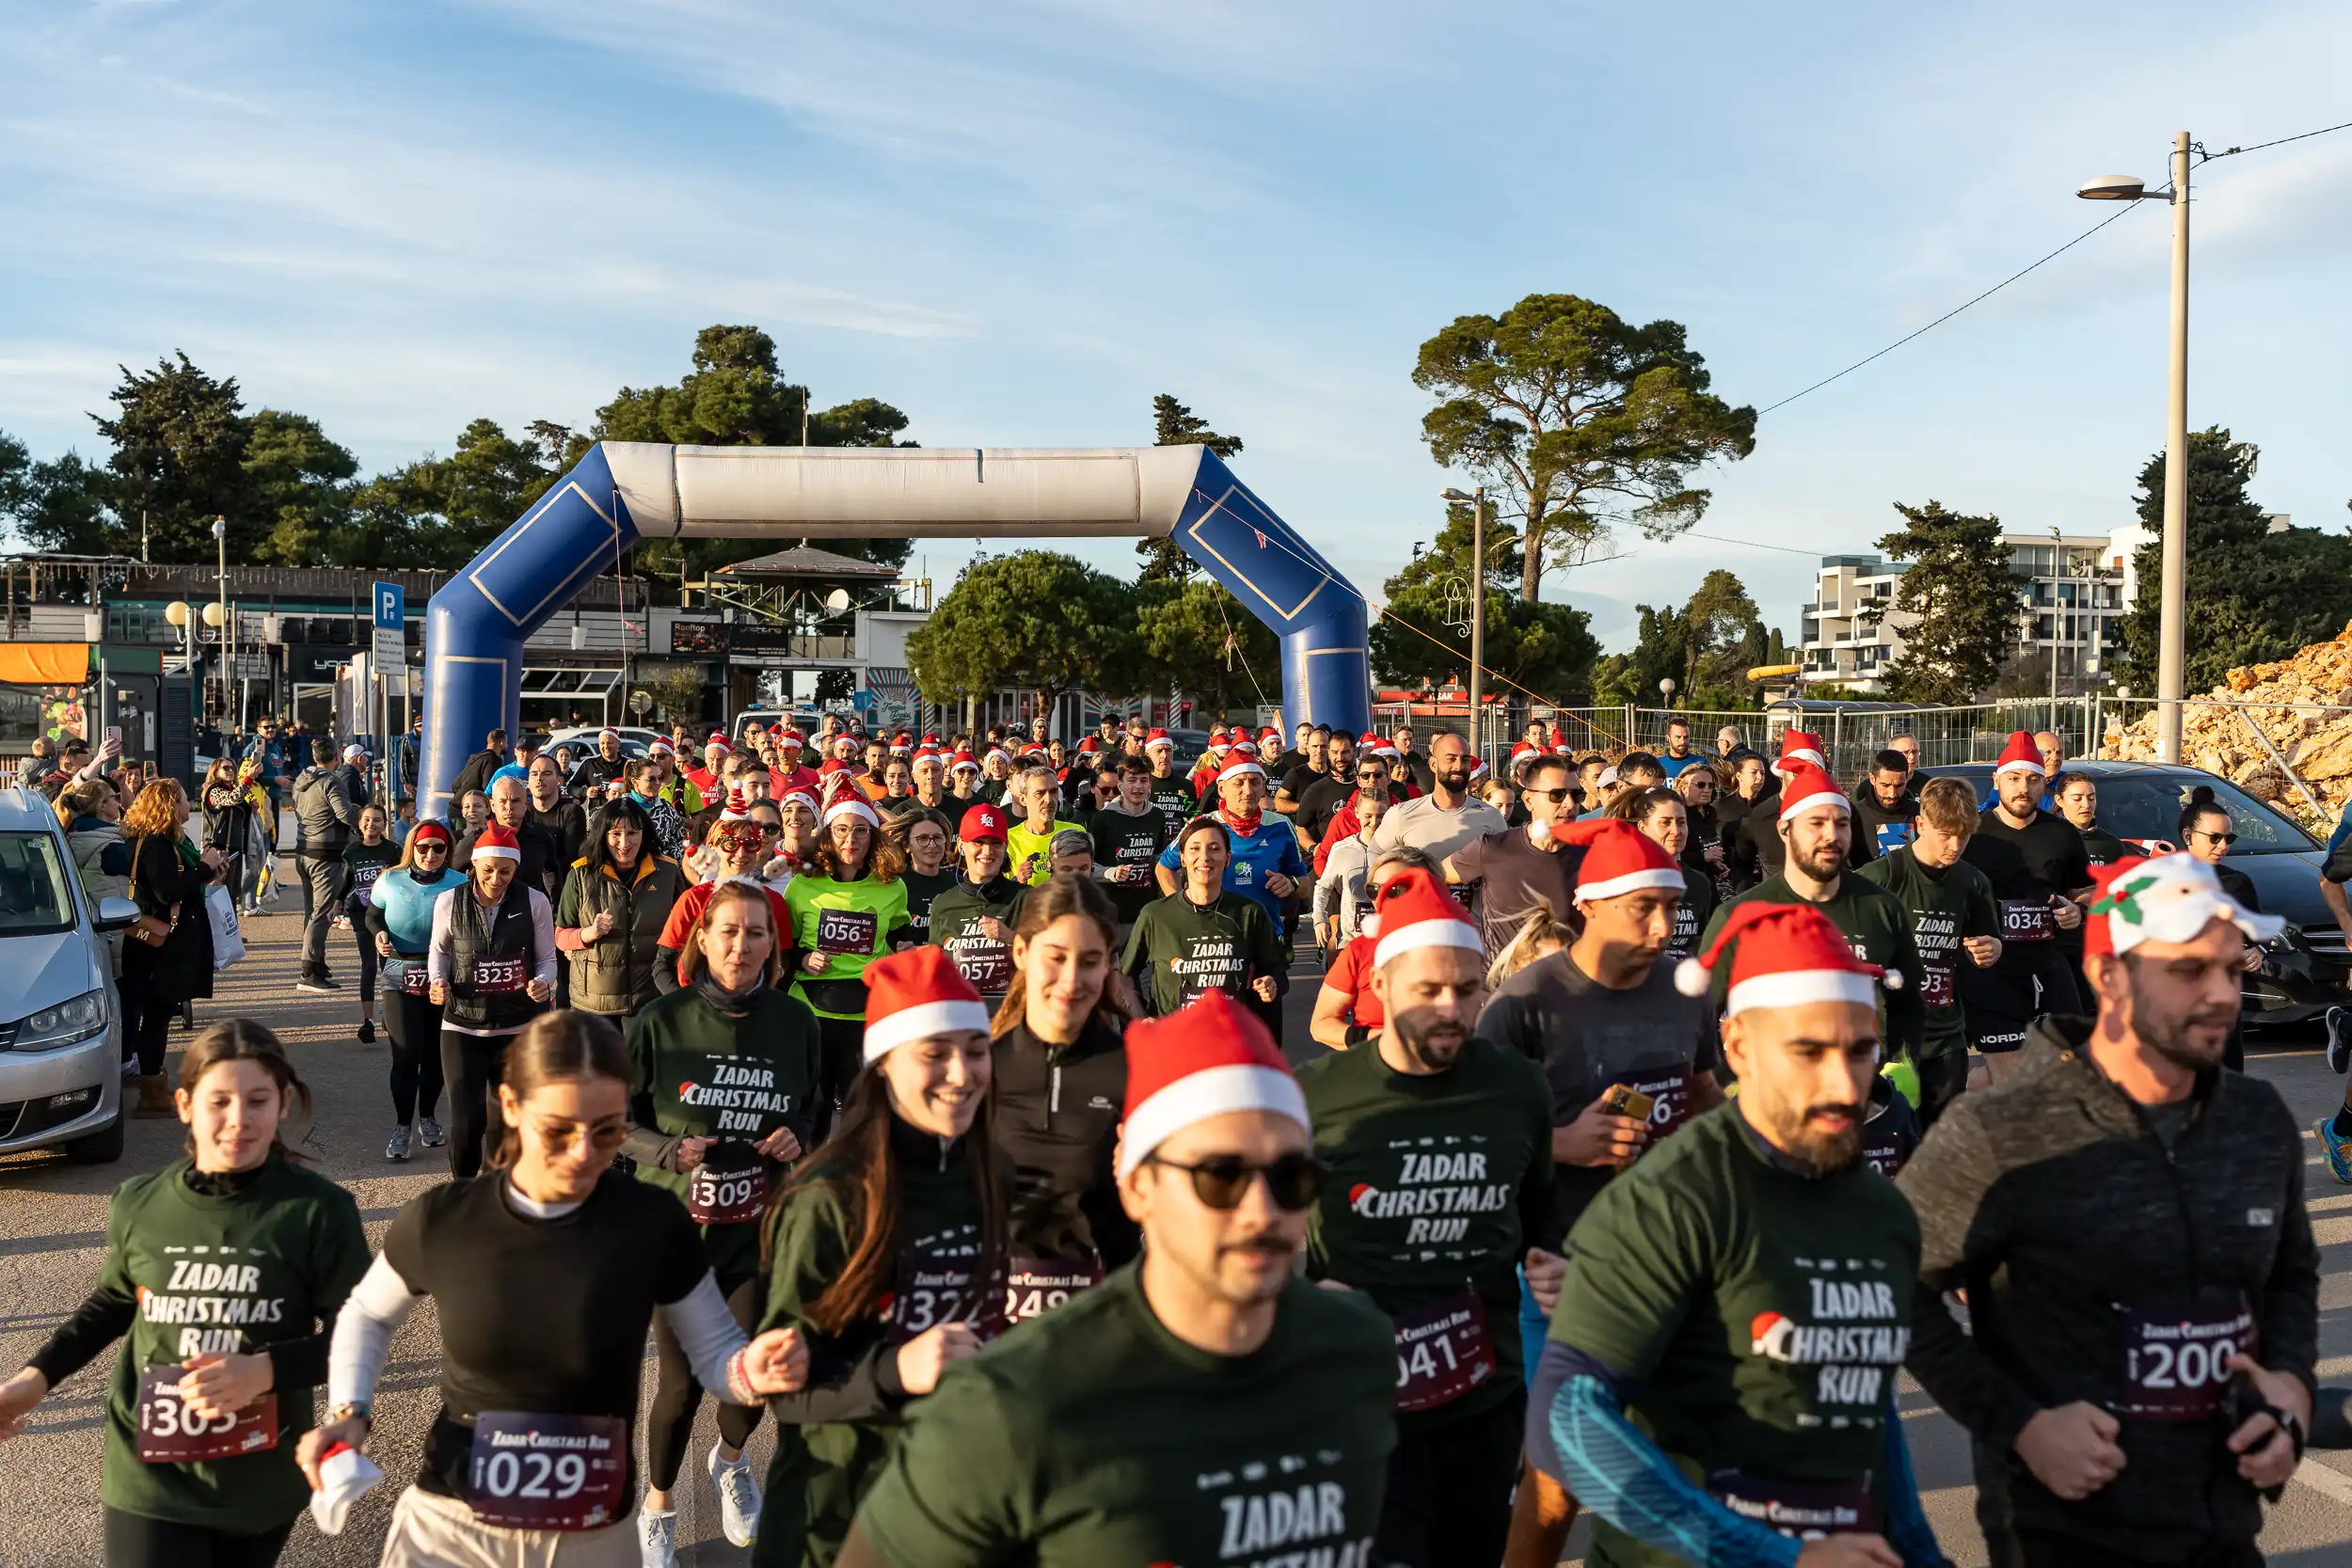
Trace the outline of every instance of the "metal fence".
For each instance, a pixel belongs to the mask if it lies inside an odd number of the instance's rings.
[[[1760,710],[1710,710],[1635,706],[1529,709],[1529,719],[1557,725],[1573,752],[1598,752],[1613,760],[1629,750],[1664,751],[1669,724],[1678,720],[1690,724],[1692,750],[1719,755],[1724,730],[1736,731],[1736,742],[1776,755],[1784,733],[1792,726],[1820,734],[1834,775],[1845,780],[1865,771],[1871,757],[1905,734],[1916,739],[1924,767],[1994,760],[2012,732],[2053,728],[2064,742],[2069,755],[2085,755],[2099,732],[2095,697],[2051,703],[2045,699],[1942,707],[1909,705],[1813,701],[1777,703]],[[1506,759],[1517,732],[1494,744],[1497,756]]]

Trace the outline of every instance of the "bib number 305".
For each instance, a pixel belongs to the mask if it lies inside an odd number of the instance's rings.
[[[136,1415],[136,1452],[145,1463],[183,1463],[223,1459],[274,1449],[278,1445],[278,1430],[275,1393],[265,1394],[235,1412],[211,1416],[199,1415],[185,1403],[177,1387],[185,1371],[175,1364],[145,1368],[140,1376]]]
[[[560,1530],[601,1528],[622,1516],[628,1449],[627,1421],[614,1417],[485,1411],[477,1417],[470,1460],[467,1500],[480,1523],[508,1528]]]

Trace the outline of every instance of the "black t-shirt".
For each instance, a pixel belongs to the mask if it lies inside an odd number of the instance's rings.
[[[413,1292],[435,1298],[441,1336],[440,1410],[426,1439],[420,1486],[451,1497],[466,1496],[476,1414],[487,1411],[636,1418],[644,1343],[654,1307],[682,1300],[711,1271],[703,1243],[685,1209],[670,1192],[609,1171],[577,1210],[544,1221],[522,1213],[506,1199],[507,1180],[500,1172],[433,1188],[402,1207],[387,1236],[383,1255]],[[635,1495],[634,1459],[625,1495]]]
[[[1303,757],[1286,757],[1276,762],[1274,776],[1280,781],[1279,789],[1295,802],[1301,801],[1308,791],[1317,783],[1328,777],[1323,769],[1308,765]]]
[[[1271,765],[1272,771],[1279,777],[1286,779],[1291,772],[1307,765],[1308,759],[1305,753],[1294,747],[1283,752]]]
[[[1334,816],[1352,800],[1357,787],[1350,771],[1350,777],[1319,776],[1304,786],[1304,793],[1294,797],[1299,804],[1292,818],[1309,836],[1311,842],[1319,844]]]
[[[2005,821],[1996,808],[1981,811],[1979,825],[1964,852],[1967,861],[1983,871],[1993,883],[1995,897],[2005,899],[2042,898],[2051,894],[2069,895],[2092,884],[2088,852],[2079,831],[2056,815],[2040,810],[2024,828],[2013,828]]]
[[[1114,866],[1142,868],[1140,880],[1103,882],[1121,923],[1133,923],[1146,905],[1161,896],[1152,867],[1173,835],[1178,824],[1164,811],[1151,806],[1138,815],[1109,807],[1093,814],[1089,829],[1094,862],[1099,872]]]
[[[1915,820],[1920,807],[1917,799],[1905,791],[1891,808],[1881,804],[1871,784],[1867,780],[1852,793],[1852,846],[1849,863],[1857,865],[1897,851],[1915,837]]]

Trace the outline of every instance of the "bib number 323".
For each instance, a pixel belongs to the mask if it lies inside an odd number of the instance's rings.
[[[223,1459],[274,1449],[278,1445],[278,1430],[275,1393],[267,1393],[234,1412],[212,1416],[199,1415],[183,1402],[178,1386],[185,1371],[177,1365],[147,1367],[140,1375],[136,1413],[136,1452],[145,1463],[183,1463]]]
[[[466,1500],[481,1523],[507,1528],[581,1531],[610,1525],[623,1515],[628,1452],[628,1422],[617,1417],[484,1411],[476,1418]]]
[[[1474,1292],[1466,1291],[1394,1320],[1398,1369],[1396,1407],[1401,1413],[1426,1410],[1453,1402],[1495,1374],[1496,1363],[1485,1306]]]

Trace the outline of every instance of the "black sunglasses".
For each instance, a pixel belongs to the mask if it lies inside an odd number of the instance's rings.
[[[1543,790],[1530,788],[1523,791],[1527,795],[1544,799],[1555,804],[1559,804],[1577,793],[1571,785],[1557,788]]]
[[[1239,1206],[1256,1179],[1263,1176],[1272,1201],[1283,1211],[1295,1212],[1311,1206],[1318,1196],[1329,1168],[1313,1155],[1291,1152],[1263,1164],[1251,1164],[1235,1155],[1216,1155],[1196,1164],[1184,1164],[1151,1154],[1145,1161],[1188,1173],[1200,1202],[1213,1210],[1228,1212]]]
[[[2234,844],[2240,836],[2235,832],[2217,832],[2196,831],[2197,835],[2225,845]]]
[[[1359,783],[1387,783],[1389,776],[1385,769],[1375,768],[1359,769],[1355,776]]]

